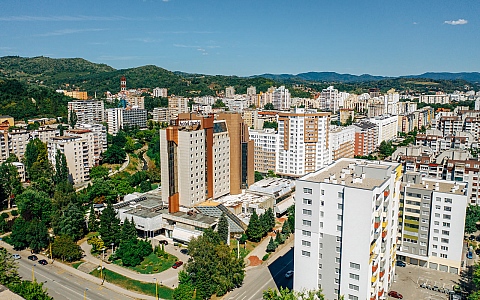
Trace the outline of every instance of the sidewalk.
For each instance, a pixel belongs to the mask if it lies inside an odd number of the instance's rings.
[[[100,286],[102,286],[113,291],[120,293],[133,298],[134,299],[138,299],[155,300],[155,297],[137,293],[122,288],[116,285],[110,283],[106,281],[102,285],[102,281],[101,279],[89,274],[87,274],[72,267],[64,264],[60,262],[56,262],[55,266],[73,274],[74,275],[90,281]],[[12,246],[0,240],[1,245],[10,252],[14,251],[17,252],[21,252],[25,256],[30,255],[30,252],[26,250],[20,251],[15,251]],[[49,260],[49,259],[41,254],[35,254],[40,258],[44,259]]]
[[[156,278],[158,282],[168,287],[173,288],[178,287],[178,273],[183,267],[183,266],[177,269],[170,268],[160,273],[150,274],[142,274],[114,264],[105,262],[98,258],[93,256],[91,253],[92,246],[85,242],[80,245],[85,254],[84,260],[98,266],[102,265],[109,270],[130,278],[135,280],[147,282],[154,282],[154,278]],[[165,248],[166,251],[176,256],[185,263],[188,259],[188,256],[181,254],[178,249],[169,243]]]

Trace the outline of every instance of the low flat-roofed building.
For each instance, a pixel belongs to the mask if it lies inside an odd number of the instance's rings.
[[[187,243],[194,237],[202,236],[204,230],[209,229],[209,228],[215,230],[218,223],[218,218],[211,217],[198,212],[196,209],[192,209],[186,212],[180,211],[169,213],[163,215],[165,235],[176,241],[183,243]]]
[[[226,217],[229,224],[230,233],[236,233],[240,234],[245,232],[248,226],[239,218],[232,212],[225,207],[222,203],[214,201],[205,201],[205,202],[198,204],[195,208],[199,211],[205,215],[217,218],[220,218],[224,213]]]
[[[256,182],[250,186],[247,192],[250,193],[262,195],[268,195],[276,199],[277,199],[285,195],[290,193],[294,190],[295,186],[295,181],[290,179],[282,178],[275,178],[269,177]]]

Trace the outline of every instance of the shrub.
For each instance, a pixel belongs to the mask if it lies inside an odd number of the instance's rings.
[[[9,217],[8,213],[4,212],[1,214],[1,217],[4,219],[8,219]]]
[[[13,210],[12,212],[11,210],[11,215],[14,216],[18,216],[19,212],[18,214],[18,210]]]
[[[268,253],[264,255],[262,259],[264,261],[266,261],[270,255],[270,253]]]

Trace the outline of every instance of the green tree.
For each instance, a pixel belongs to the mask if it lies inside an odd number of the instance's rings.
[[[48,195],[43,192],[40,192],[27,188],[23,193],[17,196],[16,201],[17,206],[20,213],[23,218],[28,221],[35,219],[42,220],[48,224],[50,223],[51,217],[53,210],[52,206],[52,202],[48,196]]]
[[[126,142],[124,148],[125,151],[130,153],[134,152],[135,149],[136,151],[135,145],[135,141],[132,137],[128,136],[126,138]]]
[[[80,260],[82,256],[82,252],[79,246],[74,241],[71,236],[65,235],[57,236],[52,244],[52,251],[53,257],[62,259],[61,260],[70,262]]]
[[[288,223],[291,232],[294,233],[295,227],[295,206],[293,205],[287,209],[288,218],[287,220],[289,224]]]
[[[218,233],[221,240],[226,244],[227,244],[229,235],[229,226],[228,221],[225,215],[226,214],[222,214],[218,224]]]
[[[266,251],[269,252],[273,252],[275,251],[277,246],[274,241],[272,237],[271,236],[268,244],[266,248]]]
[[[47,247],[49,243],[49,238],[48,231],[47,227],[43,221],[37,220],[36,219],[29,222],[26,233],[26,238],[29,244],[29,248],[36,252],[38,252],[43,249]]]
[[[123,148],[125,145],[127,141],[126,137],[125,132],[121,130],[116,134],[118,135],[112,136],[112,145],[114,145],[120,148]]]
[[[98,230],[98,226],[97,219],[94,209],[93,205],[91,205],[87,224],[89,232],[94,232]]]
[[[10,163],[5,162],[0,165],[0,207],[5,205],[6,203],[8,208],[11,208],[12,202],[16,195],[22,193],[23,187],[20,181],[19,175],[16,167]]]
[[[465,223],[465,231],[468,235],[477,231],[476,223],[480,220],[480,207],[476,205],[469,205],[467,208],[466,212]]]
[[[266,217],[266,221],[268,222],[268,231],[270,231],[274,228],[276,223],[275,220],[275,216],[272,208],[270,206],[265,213]]]
[[[143,193],[150,191],[152,188],[151,189],[151,184],[149,180],[148,180],[141,182],[139,186],[140,192]]]
[[[77,203],[78,199],[77,195],[70,181],[64,181],[57,184],[55,185],[55,189],[53,197],[53,202],[55,209],[60,211],[64,209],[69,203]]]
[[[255,182],[262,180],[264,178],[262,174],[260,172],[256,171],[255,172]]]
[[[268,172],[266,176],[271,178],[275,178],[278,176],[276,175],[274,170],[268,170]]]
[[[255,210],[253,210],[246,232],[247,236],[248,236],[249,240],[256,242],[260,241],[260,240],[263,236],[263,229],[257,214]]]
[[[181,281],[178,288],[181,291],[189,288],[184,286],[191,283],[196,291],[196,299],[208,299],[213,295],[222,296],[234,288],[241,285],[245,275],[243,259],[237,259],[235,252],[231,251],[228,245],[222,243],[218,233],[211,230],[207,229],[202,236],[194,238],[190,241],[188,248],[191,258],[185,267],[185,274],[180,277]],[[190,279],[185,278],[187,275]]]
[[[112,204],[108,204],[106,208],[102,212],[100,219],[100,225],[99,232],[103,241],[107,245],[111,245],[109,244],[113,243],[118,246],[120,238],[119,239],[120,231],[120,222],[116,215]]]
[[[275,109],[272,103],[266,103],[264,106],[264,110],[273,110]]]
[[[10,153],[8,158],[4,161],[7,163],[16,162],[20,162],[19,158],[14,153]]]
[[[271,229],[269,220],[267,215],[266,212],[265,213],[260,215],[259,218],[262,230],[262,236],[265,236]]]
[[[95,166],[90,169],[90,178],[94,180],[98,178],[107,179],[109,174],[109,169],[103,166],[99,165],[97,166]]]
[[[67,165],[66,156],[59,150],[57,150],[55,158],[55,173],[53,177],[54,184],[58,184],[69,180],[69,170]]]
[[[283,234],[281,232],[277,232],[275,239],[275,244],[276,242],[277,246],[283,244],[285,241],[283,237]]]
[[[116,164],[123,163],[126,157],[126,151],[121,148],[114,144],[114,145],[111,146],[102,154],[103,162],[106,163]]]
[[[281,233],[287,235],[287,236],[290,235],[291,231],[288,220],[283,223]]]
[[[72,110],[69,115],[69,124],[72,130],[73,129],[74,129],[78,119],[76,112]]]
[[[269,122],[271,121],[264,121],[263,128],[271,128],[277,130],[278,126],[278,123],[275,121]]]
[[[30,141],[27,145],[25,153],[24,160],[26,171],[31,181],[35,181],[43,177],[47,178],[51,178],[53,173],[53,169],[51,164],[48,159],[46,143],[41,142],[38,138]]]
[[[19,266],[15,262],[11,254],[4,248],[0,248],[0,284],[7,286],[21,282],[20,281],[20,277],[17,270]]]
[[[10,236],[14,249],[19,250],[26,249],[24,248],[28,247],[28,242],[26,237],[26,233],[28,228],[28,224],[22,217],[18,217],[15,221],[12,227],[12,232]]]
[[[69,203],[67,207],[60,212],[60,215],[57,220],[54,224],[53,228],[56,235],[67,235],[71,237],[75,242],[83,237],[85,233],[86,225],[84,214],[81,210],[77,205],[73,203]]]
[[[121,227],[121,238],[120,236],[121,241],[133,241],[137,240],[137,232],[134,221],[132,216],[131,223],[126,217]]]
[[[139,239],[134,240],[130,239],[131,240],[122,241],[119,247],[115,253],[115,258],[121,259],[123,265],[128,266],[137,266],[143,261],[146,256],[150,255],[153,251],[152,247],[149,241],[145,240],[137,240]]]
[[[279,291],[273,289],[269,289],[263,292],[263,300],[323,300],[325,299],[321,289],[317,290],[303,291],[299,292],[285,288],[281,287]]]
[[[35,281],[33,282],[24,280],[20,283],[9,286],[12,291],[27,300],[53,300],[53,298],[48,295],[47,290],[43,288],[43,282],[39,283]]]
[[[191,277],[183,270],[181,270],[178,275],[179,280],[179,284],[177,288],[174,290],[173,295],[173,299],[176,300],[194,300],[199,298],[195,297],[194,296],[195,292],[195,288],[192,281],[192,277]]]
[[[226,106],[224,102],[220,99],[217,99],[215,103],[212,106],[212,108],[222,108]]]

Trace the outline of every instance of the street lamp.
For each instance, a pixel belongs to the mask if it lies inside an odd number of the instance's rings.
[[[32,282],[35,282],[34,268],[36,265],[35,263],[32,267]]]
[[[86,293],[88,290],[88,288],[86,288],[84,292],[84,300],[88,299],[86,297]]]
[[[153,278],[155,282],[156,290],[156,295],[155,293],[156,300],[160,299],[158,297],[158,282],[156,278]]]
[[[112,254],[113,256],[114,248],[114,243],[113,242],[111,243],[112,249]]]

